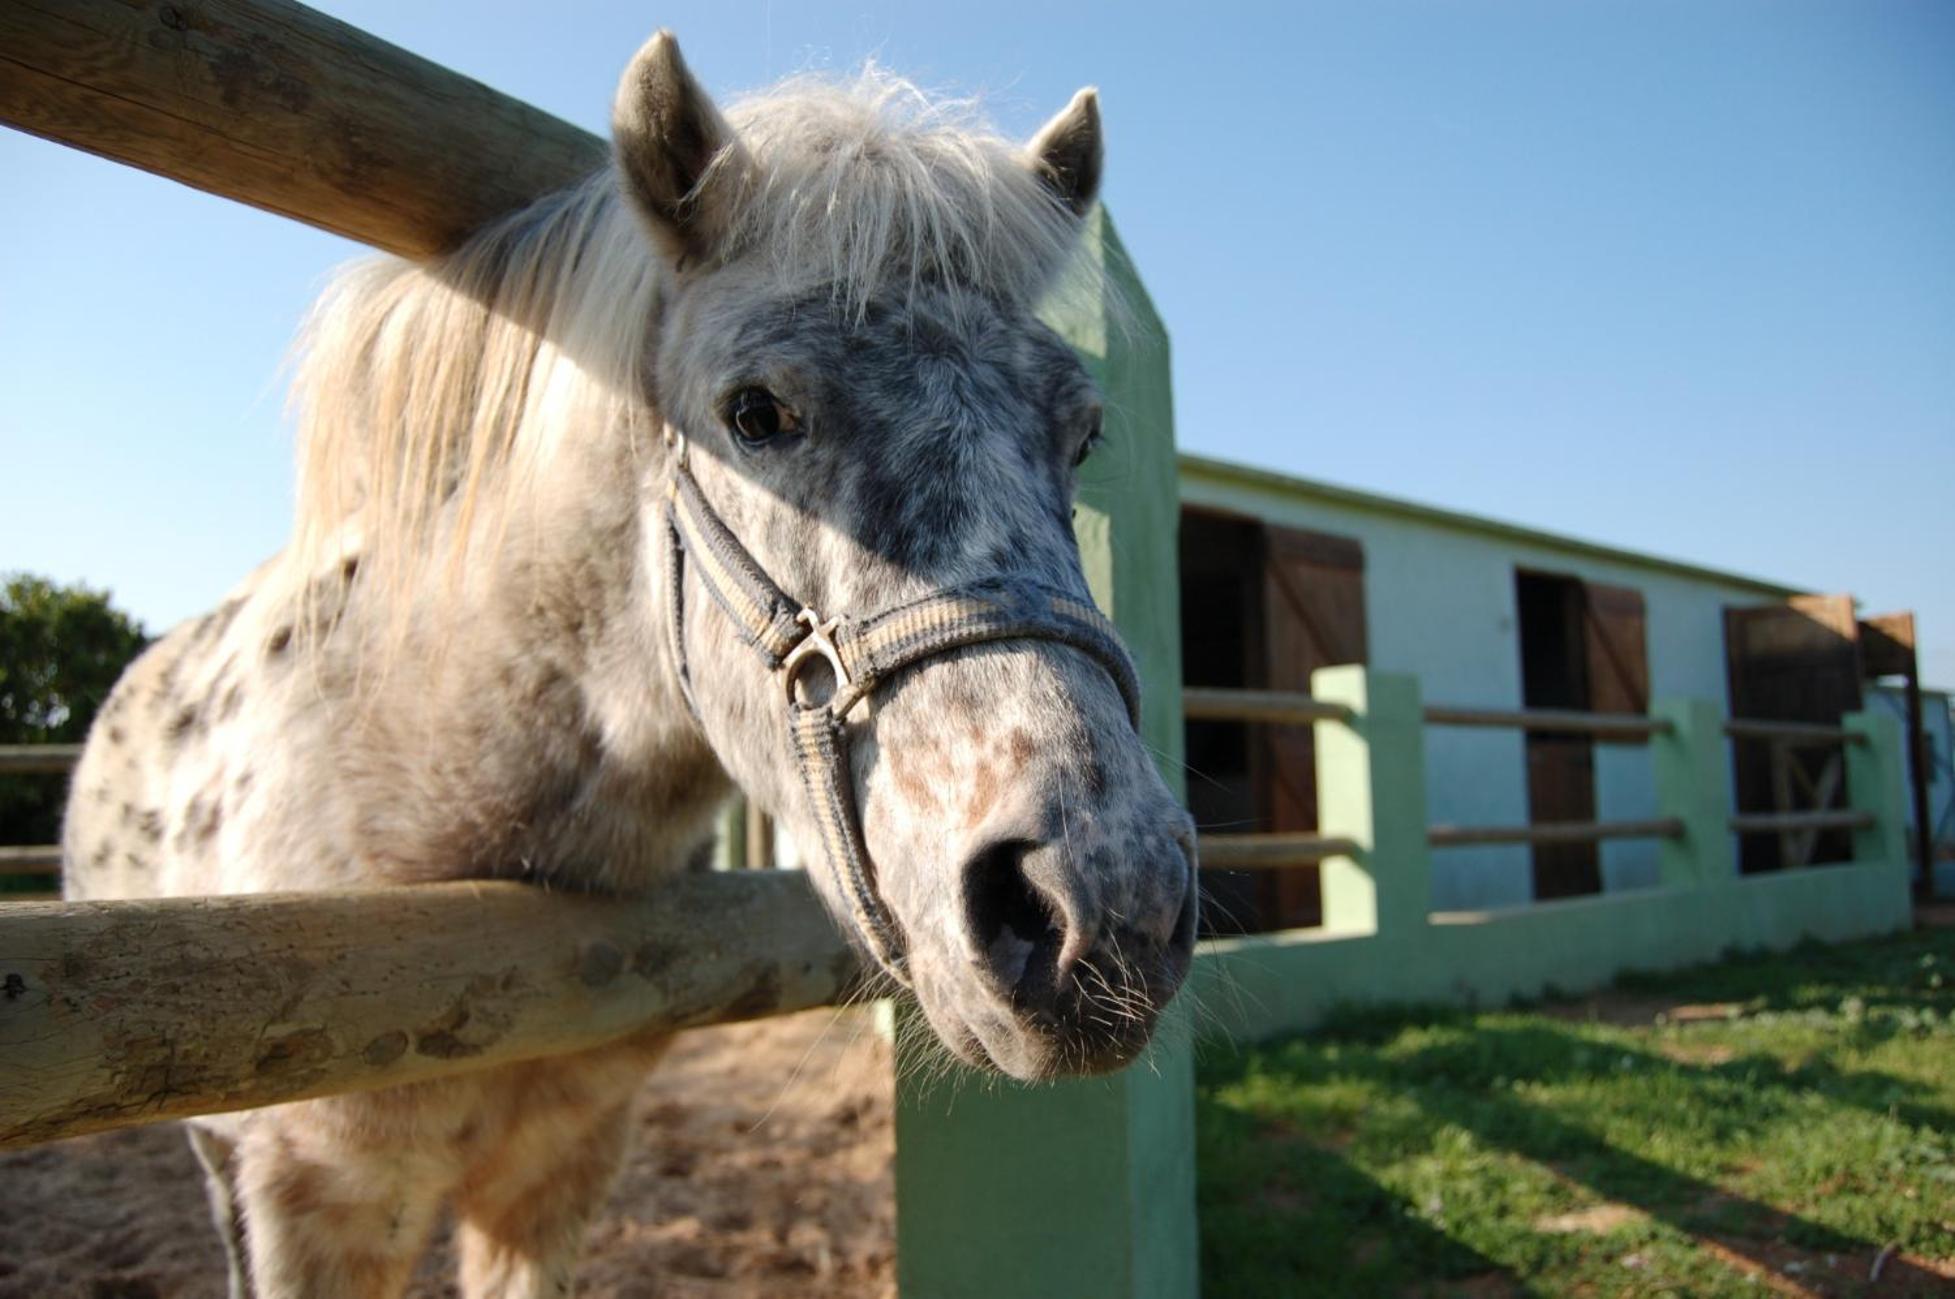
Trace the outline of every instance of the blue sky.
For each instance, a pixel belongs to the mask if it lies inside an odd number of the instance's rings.
[[[1869,610],[1918,609],[1931,679],[1955,684],[1955,149],[1955,5],[1929,2],[1301,3],[1261,7],[995,3],[949,6],[752,2],[400,4],[324,3],[326,11],[597,131],[620,70],[654,25],[671,26],[707,86],[724,95],[809,67],[846,69],[870,56],[933,87],[983,95],[1000,126],[1027,135],[1082,83],[1099,84],[1109,129],[1108,200],[1174,337],[1179,438],[1188,449],[1862,598]],[[29,137],[0,130],[0,564],[103,585],[154,627],[198,611],[285,539],[291,459],[279,366],[296,321],[327,271],[361,250],[344,241]]]

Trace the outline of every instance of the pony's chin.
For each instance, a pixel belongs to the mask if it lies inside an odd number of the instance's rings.
[[[1122,1069],[1141,1056],[1151,1036],[1152,1018],[1116,1037],[1045,1031],[1026,1025],[1001,1009],[986,1008],[970,1013],[934,1006],[928,998],[918,999],[939,1040],[954,1057],[970,1068],[1032,1083],[1105,1074]]]

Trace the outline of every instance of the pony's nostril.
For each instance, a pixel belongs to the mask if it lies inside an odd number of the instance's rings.
[[[1183,897],[1172,928],[1170,943],[1175,950],[1187,950],[1192,948],[1196,939],[1199,916],[1199,865],[1193,836],[1191,832],[1177,837],[1177,845],[1181,851],[1185,864]]]
[[[1199,892],[1194,873],[1191,868],[1182,902],[1174,923],[1170,945],[1175,951],[1186,951],[1192,949],[1196,940],[1199,917]]]
[[[1039,847],[1034,843],[1013,840],[996,844],[974,856],[965,871],[965,899],[968,921],[981,961],[999,985],[1021,1004],[1048,997],[1057,980],[1058,967],[1065,944],[1065,929],[1059,909],[1024,872],[1025,858]]]

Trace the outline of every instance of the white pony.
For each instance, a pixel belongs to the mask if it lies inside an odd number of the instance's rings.
[[[793,81],[720,113],[660,33],[634,59],[615,101],[615,165],[426,265],[380,260],[347,272],[317,308],[298,381],[302,464],[296,538],[209,615],[174,630],[133,665],[102,712],[76,776],[64,839],[72,898],[256,892],[506,875],[585,891],[652,891],[700,851],[731,779],[809,846],[822,896],[961,1059],[1027,1079],[1112,1069],[1134,1058],[1188,969],[1195,927],[1193,835],[1133,731],[1131,668],[1088,599],[1068,518],[1075,470],[1099,436],[1099,401],[1076,359],[1032,312],[1067,261],[1101,174],[1098,104],[1084,91],[1025,148],[968,124],[891,77]],[[192,1128],[241,1296],[373,1296],[400,1290],[444,1202],[454,1206],[467,1295],[568,1294],[580,1237],[624,1154],[629,1101],[663,1042],[631,1042],[448,1080],[199,1120]]]

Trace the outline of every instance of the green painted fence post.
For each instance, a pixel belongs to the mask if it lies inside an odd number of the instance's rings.
[[[1895,865],[1908,875],[1909,860],[1904,809],[1904,771],[1899,720],[1886,713],[1863,711],[1846,714],[1841,721],[1843,728],[1864,738],[1859,742],[1845,744],[1848,805],[1853,810],[1869,813],[1875,818],[1871,827],[1853,832],[1855,862]]]
[[[747,822],[745,797],[737,796],[728,800],[718,815],[718,831],[712,852],[712,869],[719,871],[731,871],[743,869],[747,865],[746,834]]]
[[[1354,713],[1350,721],[1319,721],[1314,727],[1320,834],[1351,839],[1360,846],[1357,855],[1327,858],[1321,866],[1324,929],[1331,933],[1376,933],[1388,939],[1415,936],[1427,926],[1431,900],[1431,872],[1425,792],[1423,708],[1419,681],[1413,676],[1373,672],[1359,665],[1322,668],[1312,674],[1311,694],[1320,701],[1344,705]]]
[[[1735,839],[1728,823],[1735,807],[1732,795],[1730,751],[1720,708],[1708,701],[1696,699],[1671,699],[1654,702],[1651,715],[1671,723],[1671,732],[1652,735],[1650,746],[1659,815],[1679,819],[1684,827],[1683,835],[1658,841],[1659,882],[1666,887],[1693,888],[1736,878]]]
[[[918,1054],[927,1031],[913,1009],[901,1013],[897,1042],[896,1167],[899,1291],[907,1299],[1192,1299],[1199,1291],[1194,1195],[1193,1074],[1188,1018],[1179,1005],[1166,1017],[1147,1060],[1114,1076],[1036,1088],[965,1078],[932,1083]],[[1088,582],[1134,652],[1143,680],[1143,730],[1172,788],[1182,791],[1177,554],[1178,492],[1166,334],[1103,211],[1090,217],[1086,251],[1104,267],[1129,305],[1126,327],[1109,302],[1061,301],[1046,318],[1084,357],[1106,396],[1107,445],[1084,469],[1075,522]]]

